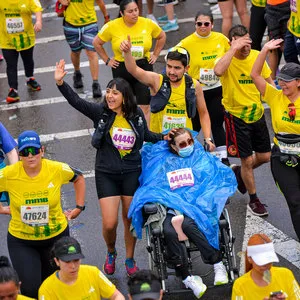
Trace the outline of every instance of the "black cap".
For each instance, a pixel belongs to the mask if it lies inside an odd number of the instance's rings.
[[[140,282],[130,287],[129,291],[131,296],[133,300],[140,300],[147,299],[156,300],[160,299],[160,294],[161,286],[159,280],[155,280],[151,282],[145,281],[147,282]]]
[[[300,65],[295,63],[286,63],[281,69],[278,75],[277,74],[277,78],[282,80],[288,82],[298,79],[300,79]]]
[[[84,256],[81,251],[81,247],[77,240],[71,237],[68,236],[60,238],[55,244],[54,247],[54,256],[59,259],[63,261],[68,262],[70,261],[84,258]]]

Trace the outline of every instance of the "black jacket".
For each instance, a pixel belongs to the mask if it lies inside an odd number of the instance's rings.
[[[121,157],[117,148],[113,144],[109,131],[115,119],[116,113],[106,107],[104,103],[93,103],[86,101],[78,96],[68,84],[64,82],[62,86],[58,86],[58,88],[62,94],[67,100],[69,104],[89,118],[93,121],[95,130],[97,128],[99,123],[104,124],[96,146],[94,142],[94,145],[97,149],[95,166],[95,170],[110,173],[124,173],[141,169],[141,160],[140,149],[143,147],[143,141],[155,143],[163,139],[163,135],[151,132],[148,129],[144,115],[140,108],[138,108],[136,114],[131,118],[126,120],[131,126],[136,135],[136,140],[131,152],[122,158]]]

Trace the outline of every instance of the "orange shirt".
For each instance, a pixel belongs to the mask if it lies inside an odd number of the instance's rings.
[[[267,4],[269,5],[273,5],[273,6],[281,4],[287,2],[289,2],[289,0],[267,0]]]

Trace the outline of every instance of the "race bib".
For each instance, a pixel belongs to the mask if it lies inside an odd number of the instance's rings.
[[[136,138],[135,134],[132,129],[122,128],[117,127],[113,127],[112,136],[113,143],[114,145],[117,149],[126,150],[130,150],[133,148]]]
[[[278,140],[278,144],[281,152],[287,154],[296,154],[296,155],[300,154],[300,142],[292,144],[287,144],[283,142]]]
[[[199,80],[200,82],[201,83],[208,86],[212,86],[216,84],[219,80],[218,76],[216,76],[213,69],[208,69],[200,68]]]
[[[169,184],[171,190],[174,190],[181,187],[186,186],[193,186],[194,184],[194,177],[191,168],[182,168],[184,169],[180,169],[170,172],[167,173],[167,176]]]
[[[131,49],[131,53],[132,55],[136,60],[144,58],[144,47],[142,46],[132,46]]]
[[[295,12],[296,14],[297,12],[297,0],[290,0],[290,7],[291,11]]]
[[[49,205],[31,206],[27,206],[23,205],[22,207],[21,205],[21,218],[22,222],[30,226],[43,226],[48,224],[49,222]]]
[[[20,17],[16,18],[6,18],[6,25],[7,31],[9,34],[23,32],[24,30],[24,23],[22,18]]]
[[[176,128],[181,128],[186,127],[186,117],[176,117],[165,115],[163,116],[162,131],[162,132],[169,129]]]

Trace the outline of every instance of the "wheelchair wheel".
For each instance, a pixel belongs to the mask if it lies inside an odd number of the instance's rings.
[[[232,230],[229,215],[227,209],[225,208],[221,215],[220,222],[221,226],[220,227],[220,235],[221,246],[223,257],[223,262],[226,268],[229,275],[229,281],[232,282],[236,279],[239,275],[237,267],[235,252],[234,244],[235,238],[232,233]]]

